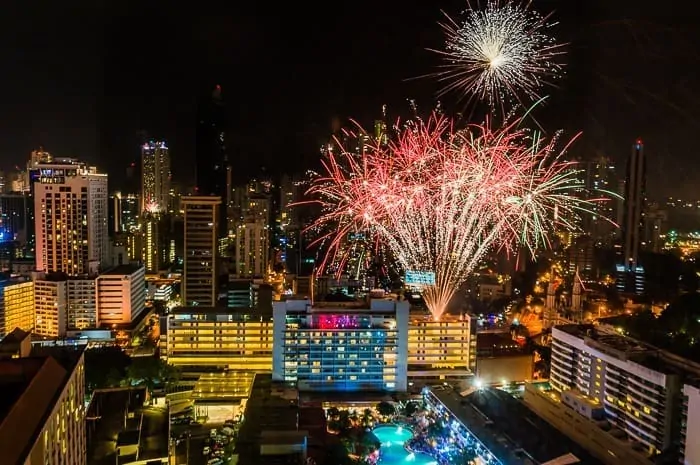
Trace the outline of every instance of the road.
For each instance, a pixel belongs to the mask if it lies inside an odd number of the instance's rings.
[[[220,429],[222,425],[193,425],[189,426],[175,426],[171,427],[171,431],[174,436],[178,437],[189,430],[191,434],[189,441],[189,446],[187,439],[182,439],[176,448],[176,465],[206,465],[208,458],[202,454],[205,439],[210,436],[210,430],[215,428]],[[233,450],[233,444],[229,444],[226,449]],[[189,462],[187,459],[188,445],[189,447]]]

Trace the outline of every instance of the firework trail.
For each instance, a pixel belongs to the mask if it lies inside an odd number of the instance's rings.
[[[476,99],[488,102],[493,110],[509,101],[525,104],[524,99],[538,100],[540,90],[561,74],[562,66],[556,59],[564,53],[562,45],[556,43],[547,33],[547,29],[553,25],[544,17],[529,9],[529,5],[509,2],[502,4],[497,0],[489,0],[484,9],[468,9],[459,22],[446,15],[448,22],[441,24],[446,34],[445,50],[433,50],[444,58],[443,70],[435,74],[444,85],[441,94],[456,92],[468,100]]]
[[[489,250],[523,245],[533,251],[548,244],[547,235],[556,226],[574,230],[579,212],[589,211],[595,200],[583,201],[573,195],[577,173],[572,164],[561,159],[562,151],[556,151],[557,138],[546,140],[537,133],[518,128],[519,121],[494,129],[489,124],[472,126],[457,132],[448,118],[434,114],[430,119],[403,129],[392,143],[370,145],[361,153],[342,150],[328,153],[323,162],[324,172],[314,179],[308,192],[323,209],[312,228],[329,231],[316,240],[326,242],[327,250],[325,260],[337,260],[347,237],[355,231],[370,231],[378,235],[405,270],[435,272],[435,285],[424,289],[423,296],[433,316],[439,318],[455,292],[471,273]]]

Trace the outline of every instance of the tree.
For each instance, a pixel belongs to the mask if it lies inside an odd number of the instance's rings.
[[[155,357],[137,357],[132,359],[132,362],[127,369],[127,376],[131,386],[145,385],[149,390],[153,390],[156,386],[168,384],[179,380],[179,371],[174,367],[166,363],[159,358]]]
[[[374,419],[374,417],[373,413],[371,409],[365,409],[360,417],[360,424],[365,428],[370,426]]]
[[[396,410],[394,406],[391,403],[385,401],[379,402],[376,407],[376,409],[380,415],[387,417],[389,417],[395,414]]]
[[[88,391],[92,391],[96,389],[115,387],[119,386],[126,378],[126,370],[130,363],[130,359],[121,348],[109,346],[86,350],[85,355],[85,370],[86,384]]]

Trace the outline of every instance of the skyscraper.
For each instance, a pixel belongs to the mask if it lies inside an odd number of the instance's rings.
[[[623,245],[622,249],[624,264],[628,271],[637,268],[639,257],[639,251],[643,236],[646,201],[646,165],[644,157],[644,147],[642,142],[639,138],[633,146],[632,152],[628,160],[624,197],[625,201],[624,206],[623,224],[621,224]]]
[[[617,265],[616,289],[620,292],[640,294],[644,293],[644,270],[639,261],[639,253],[643,238],[645,222],[646,194],[646,166],[643,142],[639,138],[633,146],[631,154],[628,160],[624,192],[624,202],[621,229],[621,243],[618,250],[621,255],[620,260]]]
[[[34,185],[36,244],[36,266],[38,271],[53,272],[62,272],[72,276],[92,273],[98,270],[100,263],[105,264],[110,258],[107,221],[108,207],[107,174],[98,173],[96,169],[73,159],[55,159],[52,163],[39,163],[31,175]]]
[[[225,108],[222,96],[221,86],[216,85],[209,98],[200,102],[196,140],[196,196],[216,196],[228,206],[229,190],[227,187],[227,175],[229,163],[226,144],[226,129]],[[217,239],[227,238],[227,208],[220,208],[218,212],[217,229]]]
[[[184,272],[182,290],[183,301],[185,305],[215,306],[217,301],[217,236],[219,213],[221,206],[221,198],[212,196],[183,197],[182,202],[184,209]]]
[[[165,141],[150,141],[142,145],[141,170],[141,211],[158,212],[167,212],[170,193],[170,186],[171,174],[169,150]]]

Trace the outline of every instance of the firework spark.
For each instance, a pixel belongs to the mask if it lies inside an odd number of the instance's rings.
[[[548,244],[548,234],[556,225],[573,230],[579,212],[589,210],[592,201],[583,201],[570,194],[576,185],[576,172],[571,163],[562,161],[556,138],[545,140],[537,133],[518,128],[517,122],[495,129],[488,124],[471,126],[465,130],[455,131],[450,120],[441,116],[433,116],[427,121],[402,130],[393,143],[372,145],[359,154],[342,150],[329,153],[323,160],[325,172],[312,182],[309,192],[324,209],[314,225],[315,230],[332,231],[317,239],[329,245],[325,260],[335,260],[347,237],[355,231],[372,231],[385,243],[405,270],[435,272],[435,285],[424,289],[424,299],[435,318],[439,318],[455,292],[471,273],[489,250],[523,244],[532,251]]]
[[[445,50],[433,50],[443,56],[446,62],[443,66],[443,71],[437,73],[438,79],[445,83],[442,93],[458,92],[469,99],[477,99],[488,102],[493,109],[507,101],[515,101],[523,104],[523,98],[537,100],[542,87],[560,75],[562,68],[556,59],[564,53],[561,46],[545,33],[552,24],[547,22],[548,17],[543,17],[528,8],[528,4],[508,3],[502,4],[497,0],[489,0],[484,9],[468,9],[460,23],[447,16],[448,22],[441,25],[446,33]]]

